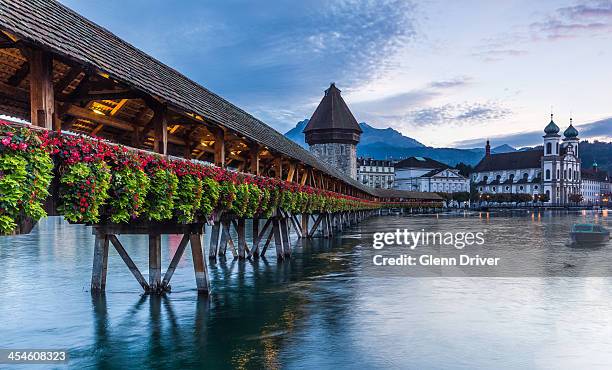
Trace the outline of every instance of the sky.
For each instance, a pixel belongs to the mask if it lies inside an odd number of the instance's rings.
[[[380,128],[391,127],[427,145],[442,147],[479,147],[488,137],[494,145],[506,143],[516,146],[540,144],[542,131],[553,112],[555,122],[564,130],[572,117],[583,138],[612,140],[612,73],[612,1],[401,1],[397,0],[325,1],[246,1],[82,0],[61,0],[66,5],[166,64],[246,110],[281,132],[286,132],[299,121],[310,117],[330,82],[335,82],[358,121]]]

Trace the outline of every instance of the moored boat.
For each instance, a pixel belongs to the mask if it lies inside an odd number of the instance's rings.
[[[584,223],[582,224],[574,224],[571,229],[570,234],[573,243],[578,243],[582,244],[589,243],[599,243],[608,241],[610,238],[610,233],[607,229],[600,225],[588,223]]]

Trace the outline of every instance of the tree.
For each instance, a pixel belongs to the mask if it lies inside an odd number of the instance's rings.
[[[473,171],[473,166],[461,162],[455,165],[455,169],[457,169],[459,170],[459,174],[465,177],[469,177],[470,175]]]
[[[583,199],[583,198],[582,194],[578,193],[574,193],[576,194],[570,194],[569,197],[570,202],[576,203],[576,204],[581,202]]]

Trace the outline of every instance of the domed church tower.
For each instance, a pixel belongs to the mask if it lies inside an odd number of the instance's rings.
[[[550,203],[560,203],[560,179],[561,175],[560,170],[561,166],[560,149],[560,137],[559,133],[560,129],[555,123],[553,119],[553,114],[551,114],[551,119],[547,126],[544,129],[544,145],[542,162],[543,180],[543,191],[548,197]]]
[[[321,160],[335,167],[349,176],[355,179],[357,178],[357,161],[356,146],[360,140],[362,130],[345,102],[341,96],[341,91],[332,83],[329,88],[325,90],[325,94],[303,131],[311,152]]]

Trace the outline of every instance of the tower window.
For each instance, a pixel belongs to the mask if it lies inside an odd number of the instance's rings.
[[[552,145],[551,143],[547,143],[546,146],[546,154],[550,155],[552,151]]]
[[[550,174],[551,174],[549,169],[547,169],[546,172],[546,179],[549,180],[550,178]]]

